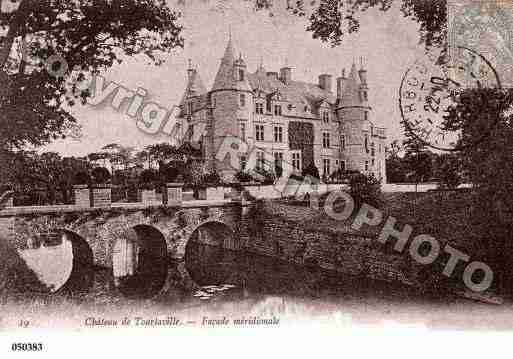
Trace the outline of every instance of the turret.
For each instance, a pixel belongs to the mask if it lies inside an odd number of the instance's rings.
[[[345,146],[342,150],[341,157],[345,161],[347,169],[364,172],[369,170],[372,163],[372,159],[369,154],[368,150],[365,146],[366,141],[369,142],[368,136],[369,114],[370,109],[367,99],[367,79],[366,72],[362,67],[359,71],[353,62],[349,75],[346,79],[344,71],[341,76],[337,80],[337,115],[341,124],[340,128]]]
[[[213,140],[212,148],[207,149],[207,170],[211,171],[215,170],[223,177],[229,180],[236,173],[237,169],[232,168],[226,163],[222,163],[215,160],[215,150],[219,148],[226,136],[246,137],[246,134],[241,136],[241,123],[248,123],[253,110],[253,93],[248,80],[247,69],[246,64],[241,53],[236,60],[231,36],[230,37],[221,62],[219,69],[215,78],[211,94],[211,101],[213,105],[212,128],[211,132]],[[249,131],[249,125],[245,126]]]
[[[345,75],[345,69],[342,69],[341,76],[337,78],[337,98],[339,101],[342,97],[344,89],[345,83],[345,82],[347,79]]]

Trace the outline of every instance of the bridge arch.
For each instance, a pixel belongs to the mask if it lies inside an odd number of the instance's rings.
[[[166,281],[168,266],[167,244],[164,236],[158,229],[150,225],[144,224],[138,224],[123,233],[120,237],[115,239],[112,251],[112,265],[115,285],[124,295],[132,297],[152,297],[159,293],[162,289]]]
[[[225,284],[231,273],[231,268],[235,262],[235,254],[228,249],[234,249],[237,238],[232,228],[222,221],[216,220],[207,220],[200,223],[193,228],[186,241],[184,258],[186,272],[195,284],[201,286]]]
[[[86,240],[77,233],[67,229],[62,229],[62,237],[63,243],[67,241],[71,242],[72,256],[72,267],[70,275],[61,290],[68,291],[72,294],[86,292],[92,287],[94,280],[94,257],[92,249]]]

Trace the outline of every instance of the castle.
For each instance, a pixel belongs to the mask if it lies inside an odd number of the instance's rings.
[[[207,171],[216,171],[224,178],[231,178],[238,170],[247,170],[248,160],[246,153],[239,153],[239,168],[235,169],[226,163],[217,161],[214,156],[227,136],[236,136],[257,146],[255,166],[273,162],[278,174],[284,160],[300,175],[305,168],[314,164],[322,177],[328,177],[338,170],[355,170],[368,174],[372,173],[386,184],[385,161],[385,129],[374,126],[372,119],[374,113],[368,101],[367,71],[362,68],[358,71],[354,62],[347,77],[343,69],[341,76],[336,79],[336,89],[333,88],[333,77],[329,74],[319,74],[318,83],[294,81],[291,67],[282,67],[279,73],[266,71],[262,63],[254,73],[249,72],[242,56],[236,57],[230,37],[211,90],[207,91],[197,70],[189,65],[187,86],[180,104],[180,117],[187,131],[189,139],[195,138],[201,148]]]

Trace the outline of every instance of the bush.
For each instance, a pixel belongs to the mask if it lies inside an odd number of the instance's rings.
[[[110,173],[107,168],[103,167],[97,167],[93,169],[92,173],[92,177],[95,184],[104,184],[110,182],[111,177]]]
[[[276,179],[276,175],[271,171],[267,169],[263,168],[259,168],[254,171],[263,178],[259,179],[263,185],[273,185]]]
[[[361,173],[357,173],[349,176],[350,193],[355,203],[355,206],[358,207],[365,203],[379,208],[383,205],[383,201],[380,182],[373,174],[367,175]]]
[[[312,163],[302,170],[302,176],[304,177],[309,176],[318,179],[320,179],[319,171],[317,167]]]
[[[222,184],[222,182],[221,178],[217,172],[209,172],[211,173],[204,174],[202,177],[202,183],[205,185],[212,185],[217,186]]]
[[[253,177],[247,172],[241,170],[235,174],[235,179],[242,183],[255,181],[254,180]]]
[[[181,176],[181,173],[179,169],[171,165],[164,165],[159,169],[161,179],[165,182],[177,182],[177,179],[180,174]]]
[[[73,184],[76,185],[87,185],[91,183],[91,177],[88,172],[82,171],[80,171],[75,174],[73,178]]]
[[[149,189],[153,189],[155,184],[155,183],[158,179],[157,173],[153,170],[150,169],[146,169],[141,172],[139,176],[138,183],[140,188]]]
[[[462,161],[456,156],[449,154],[443,154],[438,157],[436,163],[435,175],[439,178],[439,187],[442,189],[454,189],[461,183],[463,179],[462,172]]]

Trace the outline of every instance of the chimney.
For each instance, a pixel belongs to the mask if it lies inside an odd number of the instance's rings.
[[[332,75],[328,74],[320,74],[318,80],[319,78],[319,87],[320,87],[324,90],[331,92],[332,90]]]
[[[267,77],[272,78],[278,80],[278,73],[276,72],[267,72]]]
[[[342,69],[341,77],[338,77],[337,80],[337,98],[340,99],[342,98],[344,87],[344,83],[346,79],[345,73],[345,69]]]
[[[280,80],[285,84],[289,84],[292,79],[291,77],[292,73],[291,74],[292,69],[289,67],[284,67],[280,69]]]

